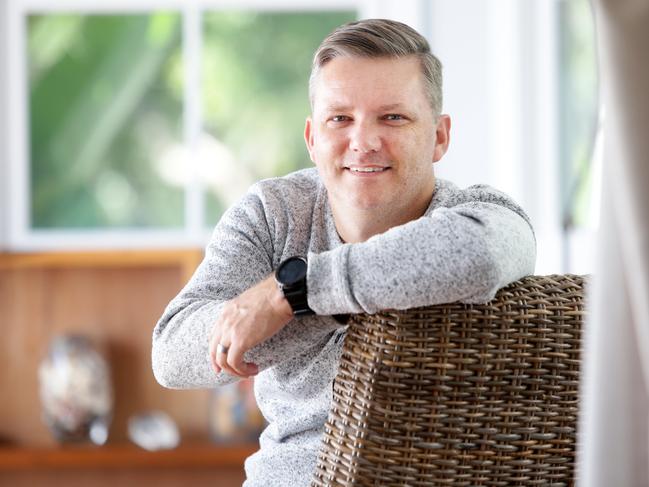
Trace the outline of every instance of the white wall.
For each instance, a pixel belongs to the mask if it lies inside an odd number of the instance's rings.
[[[401,0],[397,1],[391,0],[365,0],[360,13],[360,18],[385,18],[395,20],[406,23],[421,33],[425,35],[429,25],[429,2],[426,0]]]
[[[485,20],[489,15],[488,2],[469,0],[432,0],[431,11],[430,41],[432,50],[442,61],[444,68],[444,104],[443,111],[452,117],[451,144],[445,157],[437,164],[436,171],[439,176],[450,179],[463,187],[472,184],[490,181],[492,172],[492,143],[490,135],[490,126],[489,99],[491,95],[489,62],[490,47],[487,41],[489,34]]]

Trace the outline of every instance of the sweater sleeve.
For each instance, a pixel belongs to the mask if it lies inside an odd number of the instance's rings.
[[[345,245],[323,253],[309,255],[309,269],[307,278],[309,306],[318,313],[328,314],[357,313],[361,312],[374,313],[382,309],[401,309],[459,301],[470,303],[482,303],[491,300],[498,289],[534,271],[536,252],[535,238],[527,217],[512,201],[502,205],[503,195],[499,192],[496,198],[487,198],[483,201],[466,201],[450,207],[439,207],[420,218],[376,236],[362,243]],[[478,193],[484,193],[484,187],[480,187]]]
[[[236,205],[226,212],[217,226],[207,247],[204,259],[189,282],[169,304],[154,329],[152,341],[152,368],[157,381],[163,386],[173,388],[195,388],[212,387],[231,382],[237,379],[223,372],[216,374],[209,363],[208,340],[224,302],[237,296],[262,280],[273,271],[276,247],[280,255],[286,228],[274,228],[283,218],[268,218],[262,197],[256,193],[254,188]],[[245,353],[243,359],[257,364],[261,370],[290,359],[315,344],[324,337],[342,326],[331,317],[305,317],[291,320],[280,332]],[[278,204],[272,204],[277,210]]]

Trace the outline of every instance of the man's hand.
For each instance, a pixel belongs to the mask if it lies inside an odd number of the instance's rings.
[[[290,305],[277,285],[273,274],[237,297],[225,303],[220,315],[212,330],[209,341],[209,351],[211,364],[216,373],[224,371],[232,375],[244,378],[257,374],[258,368],[256,364],[243,362],[243,355],[246,351],[277,333],[294,317]],[[227,348],[227,353],[219,353],[216,347],[220,344]]]

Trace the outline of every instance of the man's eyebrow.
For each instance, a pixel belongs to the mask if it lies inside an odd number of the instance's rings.
[[[405,108],[404,104],[400,103],[393,103],[391,104],[383,105],[379,107],[379,111],[404,110],[405,110]]]
[[[378,106],[378,111],[404,110],[406,110],[405,104],[401,103],[393,103],[389,104]],[[332,104],[330,105],[326,105],[325,108],[327,111],[336,112],[343,112],[352,110],[352,107],[348,105]]]
[[[326,111],[333,112],[343,112],[351,110],[351,107],[347,105],[334,104],[330,104],[325,106]]]

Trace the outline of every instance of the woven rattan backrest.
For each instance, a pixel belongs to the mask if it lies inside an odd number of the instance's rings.
[[[583,299],[583,279],[575,275],[527,277],[500,290],[494,300],[484,305],[448,304],[404,311],[355,316],[351,319],[333,392],[333,401],[313,482],[314,486],[335,485],[490,486],[574,485],[574,473]]]

